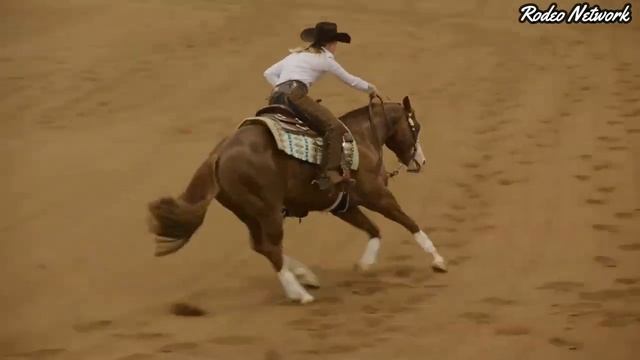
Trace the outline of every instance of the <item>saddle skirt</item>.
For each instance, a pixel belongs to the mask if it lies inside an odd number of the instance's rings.
[[[261,124],[267,127],[270,131],[279,149],[290,156],[303,161],[314,164],[321,164],[323,153],[323,139],[315,132],[310,129],[301,121],[295,117],[282,115],[284,113],[288,115],[285,111],[272,111],[266,112],[261,109],[256,116],[245,118],[238,127],[239,128],[251,124]],[[344,127],[348,130],[343,143],[343,165],[346,169],[357,170],[359,163],[359,154],[356,142],[348,128]]]

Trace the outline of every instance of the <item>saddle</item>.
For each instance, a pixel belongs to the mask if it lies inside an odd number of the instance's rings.
[[[311,137],[318,137],[319,135],[308,127],[305,123],[302,115],[296,113],[290,108],[284,105],[277,104],[273,104],[261,108],[256,112],[255,116],[267,116],[279,122],[280,126],[286,131]]]
[[[268,127],[279,149],[288,155],[303,161],[314,164],[321,164],[323,153],[323,138],[306,125],[302,114],[298,114],[288,106],[277,104],[272,104],[261,108],[251,117],[244,119],[239,127],[258,123]],[[359,163],[359,156],[358,147],[349,129],[345,127],[347,131],[343,138],[342,155],[342,169],[347,174],[358,169]],[[350,196],[348,191],[342,190],[333,205],[324,211],[339,213],[346,211],[349,207]],[[307,213],[299,213],[294,210],[284,208],[282,214],[286,217],[305,217]]]

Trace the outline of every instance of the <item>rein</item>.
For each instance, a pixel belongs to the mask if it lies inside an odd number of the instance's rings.
[[[373,120],[374,119],[373,110],[373,104],[375,97],[379,100],[381,105],[385,123],[387,125],[389,124],[387,115],[384,106],[384,100],[377,94],[374,96],[370,96],[368,107],[369,117],[369,121],[372,133],[375,140],[375,144],[380,150],[377,166],[383,166],[383,146],[380,142],[379,136]],[[414,142],[412,158],[416,154],[417,150],[416,144],[418,139],[413,112],[407,114],[408,122]],[[390,172],[386,172],[386,174],[390,179],[400,174],[400,171],[407,166],[401,163],[396,169]]]
[[[382,155],[382,145],[379,138],[378,133],[373,120],[374,119],[373,110],[373,102],[376,97],[380,102],[385,119],[385,123],[387,122],[386,113],[384,106],[384,101],[380,96],[376,94],[375,96],[370,96],[368,105],[369,117],[369,121],[372,133],[374,137],[377,147],[380,148],[380,155]]]
[[[380,95],[376,94],[375,96],[370,96],[368,107],[369,115],[369,121],[372,134],[374,138],[375,144],[379,149],[379,157],[378,161],[377,166],[382,166],[383,160],[383,146],[380,142],[379,136],[373,120],[374,119],[373,110],[373,103],[376,98],[380,101],[385,122],[388,126],[388,120],[386,112],[384,106],[384,102]],[[392,178],[398,175],[400,171],[405,165],[401,164],[392,172],[386,172],[388,177]]]

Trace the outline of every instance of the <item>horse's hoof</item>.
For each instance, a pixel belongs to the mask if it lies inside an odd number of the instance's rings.
[[[446,264],[444,260],[445,259],[437,259],[432,263],[432,267],[434,271],[444,273],[448,272]]]
[[[301,304],[307,304],[312,302],[315,300],[314,297],[309,294],[303,294],[299,301],[300,301]]]
[[[161,236],[156,236],[155,240],[156,246],[154,255],[157,257],[165,256],[173,253],[179,250],[187,243],[188,239],[179,239]]]
[[[316,289],[320,287],[320,283],[318,277],[312,272],[308,269],[304,268],[296,268],[293,272],[300,284],[305,287],[312,288]]]
[[[359,262],[354,265],[354,271],[359,272],[367,272],[371,270],[375,264],[375,263],[368,264],[360,262]]]
[[[313,277],[309,277],[301,278],[298,279],[301,285],[305,287],[306,288],[316,289],[320,288],[320,284],[318,279],[314,276]]]

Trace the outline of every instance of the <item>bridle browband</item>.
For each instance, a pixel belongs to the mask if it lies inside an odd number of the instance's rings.
[[[375,140],[376,144],[375,144],[380,150],[378,162],[375,166],[381,166],[383,161],[383,144],[381,144],[379,136],[373,120],[374,119],[373,110],[373,101],[377,98],[380,102],[382,109],[385,125],[389,126],[388,118],[384,106],[384,100],[377,94],[370,97],[368,105],[369,119],[372,134]],[[417,146],[418,136],[413,111],[409,112],[404,109],[407,117],[407,121],[410,129],[413,140],[413,147],[411,157],[413,159],[418,151]],[[393,172],[387,172],[387,176],[390,178],[397,176],[405,165],[401,163]]]

